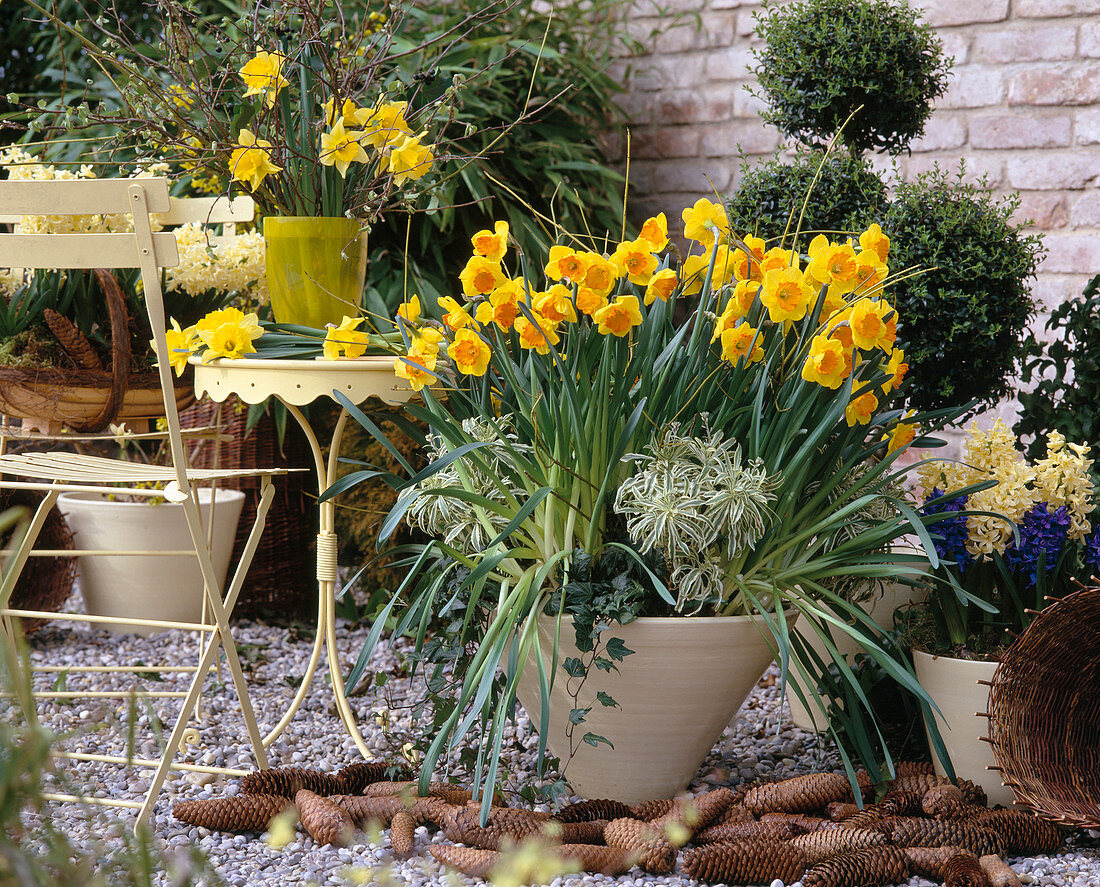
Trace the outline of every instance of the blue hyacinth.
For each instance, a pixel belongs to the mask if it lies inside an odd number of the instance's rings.
[[[928,529],[938,555],[942,561],[955,563],[962,574],[972,559],[966,548],[968,532],[965,516],[956,516],[929,525]],[[946,502],[936,502],[946,495],[936,487],[926,499],[924,509],[929,514],[953,512],[959,512],[965,509],[968,497],[956,497]]]
[[[1018,546],[1014,540],[1005,551],[1005,560],[1014,571],[1029,575],[1029,588],[1037,585],[1040,554],[1045,553],[1045,572],[1050,573],[1056,566],[1066,540],[1070,524],[1070,517],[1065,506],[1061,506],[1051,512],[1046,502],[1034,504],[1017,523],[1020,536]]]
[[[1100,526],[1098,526],[1085,541],[1082,550],[1082,559],[1090,574],[1100,576]]]

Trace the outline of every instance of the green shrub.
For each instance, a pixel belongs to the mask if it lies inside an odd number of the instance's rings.
[[[753,166],[746,162],[742,165],[740,185],[729,201],[727,208],[732,228],[742,234],[749,233],[777,242],[784,232],[799,229],[802,233],[862,230],[871,222],[879,220],[886,201],[886,189],[882,180],[867,161],[844,150],[836,150],[826,156],[823,150],[804,147],[797,150],[792,161],[786,162],[778,156]]]
[[[921,411],[974,400],[989,405],[1009,393],[1011,380],[1024,353],[1024,336],[1035,308],[1027,285],[1043,252],[1039,235],[1025,235],[1009,220],[1019,203],[1016,195],[997,201],[984,190],[985,184],[974,185],[936,169],[912,182],[899,183],[894,200],[889,204],[881,227],[890,238],[890,268],[896,273],[911,269],[927,269],[903,278],[888,288],[899,314],[899,341],[909,364],[909,405]]]
[[[1100,274],[1088,283],[1081,298],[1065,302],[1053,311],[1045,326],[1049,341],[1044,347],[1032,337],[1029,343],[1029,352],[1023,362],[1022,381],[1026,384],[1037,381],[1033,391],[1020,391],[1018,398],[1022,407],[1022,416],[1013,429],[1019,437],[1034,435],[1027,453],[1033,459],[1045,455],[1045,435],[1054,430],[1061,432],[1068,440],[1095,445],[1100,444],[1100,400],[1096,397],[1100,389]]]
[[[929,26],[917,23],[917,13],[902,0],[800,0],[778,8],[767,2],[758,14],[757,32],[766,42],[755,54],[760,94],[769,107],[763,116],[786,134],[806,143],[825,143],[844,125],[840,138],[855,149],[898,153],[923,132],[933,101],[945,91],[950,60],[943,57],[941,41]]]

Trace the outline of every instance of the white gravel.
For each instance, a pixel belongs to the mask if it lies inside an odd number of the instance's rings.
[[[170,815],[173,801],[220,796],[236,791],[234,778],[172,775],[156,806],[153,827],[166,859],[182,848],[197,847],[207,854],[228,885],[365,883],[370,874],[378,884],[451,885],[473,880],[443,874],[435,860],[422,853],[406,861],[393,858],[386,834],[376,843],[361,842],[348,849],[318,847],[302,832],[282,849],[273,849],[261,836],[221,834],[181,824]],[[766,678],[751,696],[700,769],[693,787],[734,784],[761,776],[786,777],[838,764],[834,755],[813,736],[779,721],[778,691]],[[243,621],[234,630],[249,676],[251,695],[262,729],[274,725],[286,707],[311,651],[312,632]],[[145,638],[57,624],[33,636],[32,660],[50,665],[99,665],[121,661],[184,664],[194,661],[194,639],[164,635]],[[322,664],[300,713],[268,753],[273,766],[298,765],[329,771],[360,759],[328,696],[327,668]],[[379,649],[371,663],[372,671],[389,675],[388,683],[352,700],[367,742],[378,758],[394,761],[415,727],[407,705],[415,689],[402,669],[406,645]],[[103,754],[126,754],[128,702],[116,700],[62,700],[39,704],[42,722],[59,733],[71,734],[64,747]],[[207,680],[200,744],[187,750],[186,760],[250,770],[254,765],[231,683],[224,672]],[[1100,885],[1100,840],[1079,832],[1063,855],[1009,861],[1025,882],[1058,887]],[[113,765],[62,762],[65,774],[89,796],[140,800],[151,771],[127,770]],[[73,805],[52,803],[45,810],[78,847],[90,847],[109,833],[109,821],[133,814],[99,808],[87,811]],[[512,790],[529,777],[534,764],[534,738],[523,717],[506,752]],[[135,753],[155,757],[156,741],[148,730],[154,717],[168,729],[178,699],[139,705]],[[616,880],[593,874],[554,880],[552,887],[615,882],[620,885],[695,884],[683,875],[655,878],[637,870]],[[347,664],[356,657],[368,627],[339,628],[341,654]],[[186,689],[186,677],[170,676],[146,684],[151,688]],[[99,689],[128,688],[130,678],[97,676]],[[70,690],[89,685],[73,673],[64,680]],[[438,838],[419,829],[417,847]],[[28,834],[34,835],[35,814],[27,814]],[[914,877],[910,887],[931,883]],[[167,873],[158,882],[169,884]]]

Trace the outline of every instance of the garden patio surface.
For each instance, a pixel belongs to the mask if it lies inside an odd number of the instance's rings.
[[[393,856],[386,832],[373,844],[360,832],[351,848],[319,847],[301,831],[280,850],[268,845],[264,836],[224,834],[182,824],[171,816],[172,803],[180,799],[218,797],[235,791],[236,779],[189,774],[171,777],[156,806],[153,827],[166,857],[192,845],[204,850],[228,885],[365,883],[369,871],[378,883],[431,884],[477,883],[443,871],[424,851],[426,843],[443,839],[421,827],[416,836],[417,854],[405,861]],[[815,736],[793,727],[785,711],[781,725],[774,669],[761,681],[700,770],[692,786],[696,790],[770,776],[783,778],[823,768],[834,769],[838,762]],[[252,698],[262,728],[273,725],[287,705],[310,654],[313,632],[242,621],[235,631],[252,690]],[[33,659],[54,665],[99,665],[125,657],[136,663],[193,659],[193,638],[115,636],[96,628],[47,627],[34,636]],[[335,714],[323,665],[296,719],[269,750],[272,766],[296,765],[331,771],[360,758]],[[379,759],[397,760],[414,722],[405,704],[414,688],[401,667],[402,649],[382,645],[371,662],[372,670],[390,675],[386,684],[351,698],[368,744]],[[124,754],[126,701],[94,699],[40,702],[42,721],[56,732],[77,732],[66,748],[103,754]],[[202,744],[188,751],[188,760],[232,768],[253,769],[254,763],[231,684],[218,685],[216,676],[207,680],[208,717],[199,725]],[[1060,856],[1009,861],[1027,884],[1100,886],[1100,840],[1080,831]],[[117,766],[64,762],[64,767],[86,794],[140,800],[152,771],[124,770]],[[108,833],[108,821],[134,815],[98,807],[86,812],[72,805],[49,804],[45,810],[79,847]],[[505,753],[510,773],[505,789],[517,790],[533,768],[535,739],[523,717]],[[652,877],[637,869],[618,879],[597,875],[571,875],[553,884],[694,884],[687,876]],[[369,627],[340,624],[338,634],[345,657],[357,654]],[[157,756],[147,713],[140,715],[136,754]],[[165,677],[165,689],[185,689],[184,677]],[[34,835],[34,814],[27,814],[29,835]],[[915,877],[906,883],[913,886],[933,883]],[[102,682],[121,681],[127,678],[113,674]]]

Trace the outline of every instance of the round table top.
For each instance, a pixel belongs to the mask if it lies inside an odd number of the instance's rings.
[[[306,405],[337,390],[357,405],[373,396],[391,405],[400,405],[412,399],[415,393],[407,381],[394,374],[394,358],[387,356],[368,356],[352,359],[325,360],[271,359],[243,358],[239,359],[217,358],[204,365],[196,355],[187,361],[194,369],[194,384],[197,397],[208,396],[220,403],[234,393],[247,404],[258,404],[272,395],[297,406]]]

